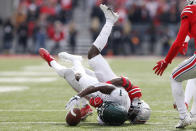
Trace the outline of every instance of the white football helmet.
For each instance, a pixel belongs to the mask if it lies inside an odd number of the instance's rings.
[[[186,0],[188,5],[196,4],[196,0]]]
[[[133,105],[132,106],[129,111],[128,114],[128,118],[132,124],[143,124],[148,120],[149,120],[151,114],[151,110],[148,104],[142,100],[140,100],[139,102],[138,100],[138,104],[137,106]]]

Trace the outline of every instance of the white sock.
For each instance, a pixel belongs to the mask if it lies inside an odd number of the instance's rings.
[[[112,30],[113,24],[111,22],[107,22],[107,20],[101,31],[99,35],[95,41],[94,41],[93,45],[97,47],[97,49],[101,52],[104,47],[106,46],[108,39],[109,36]]]
[[[187,111],[184,99],[184,93],[182,85],[182,82],[178,82],[172,78],[171,79],[171,83],[172,93],[177,106],[180,118],[180,119],[184,119],[186,115]]]
[[[66,67],[59,64],[54,60],[53,59],[50,63],[51,67],[56,71],[58,75],[64,78],[64,75],[67,68]]]
[[[195,79],[191,79],[187,81],[187,84],[185,90],[185,102],[189,105],[191,100],[193,96],[194,90],[195,87],[196,89],[195,81],[196,83]]]

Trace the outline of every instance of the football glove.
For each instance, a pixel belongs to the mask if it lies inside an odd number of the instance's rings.
[[[142,97],[142,93],[140,88],[137,86],[133,86],[131,90],[129,91],[128,92],[129,98],[132,100],[138,98],[138,99]]]
[[[100,107],[102,105],[103,101],[100,97],[94,97],[96,98],[91,97],[89,101],[90,105],[96,108],[96,107]]]
[[[77,96],[73,96],[66,105],[65,108],[68,110],[70,110],[74,108],[75,106],[79,104],[80,97],[76,95]]]
[[[188,42],[184,42],[180,48],[179,51],[180,54],[185,55],[187,51],[188,47]]]
[[[162,76],[163,73],[166,68],[167,68],[168,64],[164,59],[159,61],[158,60],[157,65],[152,69],[155,70],[155,74]]]

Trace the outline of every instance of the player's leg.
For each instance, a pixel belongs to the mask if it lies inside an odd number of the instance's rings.
[[[62,52],[58,54],[59,56],[59,58],[69,60],[73,63],[73,72],[75,73],[73,73],[75,77],[75,79],[79,85],[79,86],[81,89],[82,90],[88,87],[89,86],[93,85],[98,83],[98,79],[97,81],[96,77],[92,77],[94,76],[94,73],[93,72],[89,70],[84,68],[81,62],[82,61],[82,57],[81,56],[73,55],[69,54],[65,52]],[[91,114],[92,114],[92,110],[88,104],[87,102],[85,106],[84,104],[83,107],[81,109],[81,113],[82,119],[84,119]],[[88,98],[92,97],[91,96],[90,94]]]
[[[190,79],[189,81],[188,79],[187,85],[185,91],[185,103],[186,101],[189,105],[192,97],[193,99],[193,101],[190,113],[191,114],[192,122],[196,123],[194,122],[196,122],[196,79]]]
[[[189,106],[190,104],[190,102],[193,97],[194,92],[196,88],[196,79],[191,79],[187,81],[187,84],[185,90],[185,104],[186,102]]]
[[[196,63],[196,59],[195,55],[190,58],[184,61],[176,68],[174,70],[171,76],[171,83],[172,93],[177,106],[180,117],[180,119],[181,119],[179,123],[176,127],[178,128],[182,128],[190,124],[190,116],[187,112],[187,109],[185,103],[184,93],[182,85],[182,81],[194,78],[196,77],[196,66],[195,68]]]
[[[39,51],[41,57],[47,62],[48,62],[49,66],[50,66],[56,71],[58,75],[64,78],[76,92],[78,92],[82,91],[83,87],[82,89],[78,82],[75,78],[75,74],[73,69],[71,68],[66,68],[66,67],[61,65],[57,63],[53,57],[52,57],[48,51],[42,48],[40,48]],[[92,110],[93,111],[88,104],[88,101],[84,99],[83,99],[81,103],[82,106],[81,111],[83,119],[87,117],[88,115],[92,114]]]
[[[112,30],[112,28],[114,24],[118,19],[118,14],[114,13],[111,9],[104,5],[100,5],[101,10],[104,12],[106,20],[106,22],[101,31],[99,35],[95,41],[94,41],[93,45],[90,49],[88,53],[89,64],[93,69],[95,72],[96,76],[100,82],[105,82],[110,80],[117,77],[116,76],[115,74],[114,74],[106,60],[104,59],[100,53],[106,45],[109,36]],[[106,74],[108,75],[105,75]]]
[[[196,97],[195,92],[196,94],[196,89],[192,90],[194,91],[193,100],[192,107],[190,112],[192,120],[192,122],[196,123]]]
[[[39,51],[40,56],[47,62],[49,66],[53,68],[57,73],[59,76],[64,78],[64,75],[67,69],[67,68],[57,63],[53,57],[52,57],[48,51],[43,48],[40,48]]]

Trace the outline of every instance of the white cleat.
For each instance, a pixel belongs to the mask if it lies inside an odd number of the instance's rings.
[[[100,7],[101,9],[104,13],[106,20],[107,21],[108,21],[114,24],[118,19],[119,18],[119,14],[112,11],[113,10],[105,5],[101,4],[100,3]]]
[[[82,56],[74,55],[70,54],[66,52],[60,52],[58,55],[59,58],[63,60],[68,60],[73,61],[77,60],[82,61]]]
[[[180,119],[179,123],[176,125],[176,128],[183,128],[189,125],[191,125],[192,120],[191,119],[190,115],[188,114],[187,114],[184,119]]]

